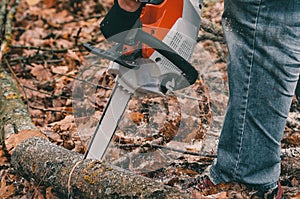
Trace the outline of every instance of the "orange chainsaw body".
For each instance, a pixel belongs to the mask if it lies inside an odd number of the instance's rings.
[[[144,7],[140,18],[142,22],[143,26],[143,30],[148,33],[161,40],[165,37],[174,24],[178,19],[178,18],[182,17],[183,5],[183,0],[176,0],[176,3],[174,3],[174,0],[165,0],[161,4],[157,5],[148,4]],[[144,45],[142,49],[143,57],[150,57],[154,50]]]

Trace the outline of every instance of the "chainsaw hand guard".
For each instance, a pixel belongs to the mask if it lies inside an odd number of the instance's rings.
[[[134,12],[129,12],[124,10],[119,6],[118,1],[119,0],[114,0],[114,4],[107,14],[103,20],[100,25],[100,28],[102,32],[106,39],[112,38],[111,39],[111,40],[119,43],[124,43],[124,41],[127,35],[129,30],[133,28],[138,28],[134,26],[136,26],[141,23],[138,23],[142,8],[144,4],[142,3],[140,7]],[[116,35],[118,36],[113,36]]]

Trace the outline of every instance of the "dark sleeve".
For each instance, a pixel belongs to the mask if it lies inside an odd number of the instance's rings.
[[[139,18],[142,10],[143,5],[140,6],[137,11],[133,12],[129,12],[124,10],[119,6],[118,1],[119,0],[114,0],[114,4],[107,14],[103,20],[100,25],[100,28],[105,38],[109,38],[124,31],[130,30],[134,25]],[[120,37],[124,36],[121,33]]]

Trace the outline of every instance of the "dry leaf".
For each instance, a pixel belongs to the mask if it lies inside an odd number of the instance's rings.
[[[32,130],[25,130],[21,131],[16,134],[12,134],[8,135],[5,141],[5,143],[7,150],[10,153],[8,154],[12,154],[16,146],[27,139],[37,136],[41,137],[48,140],[48,139],[45,135],[38,131]]]
[[[13,184],[7,185],[5,178],[6,177],[2,177],[1,180],[0,194],[0,198],[6,199],[4,198],[10,198],[15,194],[16,188],[15,184]]]
[[[40,0],[27,0],[25,1],[29,4],[27,5],[33,6],[39,3]]]
[[[44,4],[46,8],[50,8],[54,6],[55,4],[56,6],[57,0],[44,0],[43,3]]]
[[[144,120],[144,114],[143,114],[139,112],[131,112],[130,115],[130,117],[134,123],[139,124]]]
[[[1,166],[8,163],[8,161],[5,153],[3,149],[2,150],[2,146],[0,146],[0,166]]]
[[[291,199],[300,199],[300,192],[298,192],[295,196],[291,197]]]
[[[43,65],[37,64],[32,63],[33,67],[31,71],[31,74],[35,76],[38,79],[36,80],[43,81],[50,81],[52,79],[52,75]]]
[[[68,70],[68,66],[52,66],[51,69],[53,73],[62,74],[66,74]]]

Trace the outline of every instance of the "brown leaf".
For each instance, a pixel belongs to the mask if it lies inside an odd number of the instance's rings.
[[[300,192],[298,192],[295,196],[291,197],[291,199],[300,199]]]
[[[72,115],[67,115],[65,118],[59,121],[49,124],[51,126],[54,128],[56,125],[58,129],[59,127],[59,131],[63,131],[63,132],[67,131],[71,134],[76,131],[76,127],[74,119],[74,116]]]
[[[16,134],[11,134],[6,138],[5,143],[7,150],[9,154],[12,154],[17,145],[26,140],[27,139],[37,136],[41,137],[48,140],[48,139],[45,135],[38,131],[34,130],[24,130],[22,131],[21,131]]]
[[[0,193],[0,198],[4,198],[3,199],[7,198],[11,198],[15,193],[16,189],[15,184],[9,184],[9,186],[6,182],[5,177],[3,177],[1,178]]]
[[[48,199],[60,199],[56,196],[57,195],[53,193],[53,187],[50,187],[46,188],[46,193],[45,198]]]
[[[299,132],[295,132],[297,133],[294,133],[286,138],[287,142],[290,144],[294,145],[295,146],[299,146],[300,140],[300,133]]]
[[[0,146],[0,166],[1,166],[8,163],[8,161],[5,153],[3,149],[2,150],[2,146]]]
[[[44,0],[43,3],[44,4],[46,8],[50,8],[54,6],[55,4],[56,6],[57,0]]]
[[[39,27],[35,27],[33,30],[31,29],[26,30],[20,37],[20,42],[23,44],[28,44],[26,43],[33,44],[41,44],[45,41],[42,40],[42,38],[46,37],[48,33],[45,30],[45,29]],[[34,40],[38,40],[38,42],[34,42]],[[37,46],[41,46],[39,45],[34,45]]]
[[[57,48],[71,48],[74,44],[74,43],[68,40],[64,39],[58,39],[57,41],[56,39],[56,44]]]
[[[134,123],[139,124],[144,120],[144,114],[143,114],[139,112],[131,112],[130,115],[131,118]]]
[[[180,167],[176,169],[178,170],[176,171],[178,175],[184,175],[185,174],[190,176],[194,176],[200,173],[194,171],[190,169],[184,169]]]
[[[65,57],[68,62],[69,70],[74,70],[78,64],[79,63],[81,63],[81,60],[78,55],[74,52],[70,50],[69,49]]]
[[[25,1],[29,4],[27,5],[33,6],[39,3],[40,0],[27,0]]]
[[[50,81],[52,77],[52,75],[43,65],[37,64],[32,63],[33,67],[31,71],[31,74],[35,76],[39,81]]]
[[[52,66],[51,69],[52,72],[55,73],[62,74],[66,74],[68,70],[68,66]]]

